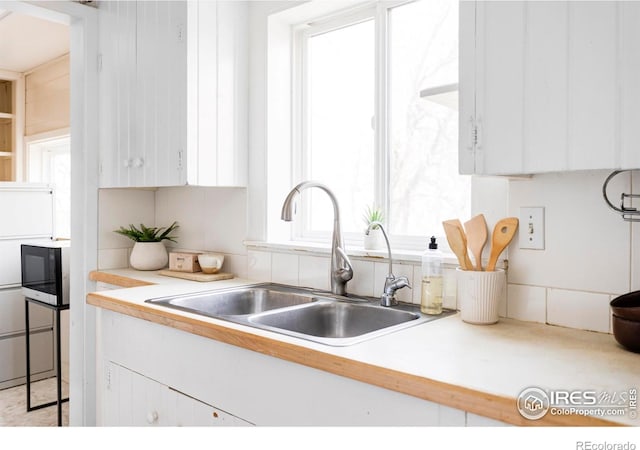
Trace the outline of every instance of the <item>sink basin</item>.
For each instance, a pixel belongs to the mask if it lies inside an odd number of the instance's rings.
[[[430,316],[422,314],[417,305],[402,305],[395,307],[381,307],[377,298],[349,296],[349,297],[336,296],[328,292],[271,283],[263,283],[255,285],[193,294],[145,300],[146,302],[219,319],[333,346],[347,346],[446,316],[456,312],[448,309],[439,316]]]
[[[310,294],[291,292],[285,289],[258,287],[248,287],[223,291],[218,291],[148,300],[147,302],[166,306],[177,309],[201,314],[212,317],[246,315],[313,302],[315,300]]]
[[[256,316],[249,319],[252,323],[286,330],[297,333],[326,338],[350,338],[414,320],[419,319],[420,315],[415,313],[366,305],[353,304],[342,302],[324,302],[305,307]]]

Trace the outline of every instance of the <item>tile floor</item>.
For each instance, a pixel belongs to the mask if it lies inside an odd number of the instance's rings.
[[[0,390],[0,426],[27,426],[31,427],[48,426],[57,426],[57,406],[53,406],[29,412],[26,411],[26,385],[22,385],[7,389]],[[56,377],[31,383],[31,400],[32,406],[51,401],[56,399]],[[68,426],[69,418],[69,402],[64,402],[62,408],[63,426]],[[68,384],[63,382],[62,386],[63,390],[63,398],[68,397]]]

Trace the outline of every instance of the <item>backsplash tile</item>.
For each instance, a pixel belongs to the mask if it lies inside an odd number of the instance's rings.
[[[199,207],[203,210],[203,220],[205,243],[205,248],[214,249],[219,252],[242,255],[247,253],[243,242],[247,234],[247,210],[246,189],[240,188],[207,188],[205,192],[205,203]]]
[[[207,206],[205,202],[205,189],[196,187],[181,187],[179,188],[159,188],[156,194],[156,211],[155,220],[156,226],[168,226],[174,221],[178,221],[179,227],[176,231],[177,243],[171,246],[178,246],[182,248],[203,249],[207,248],[205,236],[207,230],[206,226],[205,213]]]
[[[610,319],[609,306],[610,296],[606,294],[572,291],[551,288],[547,290],[547,323],[568,327],[608,333],[610,328],[609,323]]]
[[[501,292],[498,304],[498,311],[499,317],[507,317],[507,298],[508,292],[506,284]]]
[[[572,328],[611,333],[609,303],[616,295],[612,294],[596,293],[508,283],[499,302],[499,316],[505,318],[563,326]],[[291,252],[260,250],[249,250],[247,258],[249,279],[260,281],[272,281],[287,284],[306,286],[329,290],[329,281],[330,259],[326,256],[298,254]],[[382,293],[385,278],[388,272],[388,264],[375,259],[371,260],[357,259],[353,258],[354,277],[347,285],[348,292],[353,294],[377,297]],[[413,264],[393,264],[393,271],[396,276],[404,275],[408,277],[413,288],[398,291],[399,300],[420,305],[421,285],[421,265],[417,262]],[[444,276],[443,307],[458,310],[457,295],[457,280],[455,268],[445,267]]]
[[[631,256],[630,279],[630,291],[640,290],[640,224],[629,223],[628,225],[631,229]],[[632,185],[632,189],[631,193],[636,194],[640,194],[640,172],[633,172]],[[632,207],[640,208],[640,199],[633,199]],[[621,294],[627,291],[617,291]],[[619,220],[623,219],[619,216]]]
[[[165,227],[178,220],[179,227],[176,231],[177,243],[165,242],[169,251],[175,249],[219,252],[225,254],[225,270],[233,272],[236,276],[246,278],[248,274],[247,250],[243,244],[247,229],[246,206],[246,188],[223,188],[186,186],[151,189],[102,189],[99,193],[99,255],[98,268],[104,269],[128,268],[128,252],[134,242],[113,232],[122,225],[143,223],[148,226]]]
[[[256,251],[251,250],[247,252],[248,263],[247,272],[247,277],[252,280],[263,282],[271,282],[271,259],[272,257],[270,252]]]
[[[546,289],[541,287],[529,286],[513,284],[508,284],[507,291],[507,317],[519,320],[526,321],[544,323],[546,322]]]
[[[298,286],[299,284],[298,272],[299,268],[299,255],[282,253],[272,253],[271,272],[271,279],[273,282]]]
[[[113,269],[125,268],[129,266],[129,249],[125,248],[119,249],[100,249],[98,252],[98,269],[106,270]]]
[[[155,192],[151,190],[135,189],[100,189],[99,194],[99,206],[98,210],[99,222],[98,236],[100,249],[107,249],[132,248],[134,243],[131,239],[113,232],[122,226],[127,227],[132,224],[138,227],[142,223],[148,226],[155,225],[155,209],[154,200]]]
[[[545,208],[545,250],[518,249],[518,235],[509,249],[509,267],[510,283],[593,292],[623,292],[629,289],[631,236],[629,225],[607,207],[602,197],[602,185],[609,171],[591,171],[574,173],[535,175],[531,179],[510,181],[509,214],[517,217],[521,206],[541,206]],[[628,192],[630,179],[621,178],[610,184],[610,192]],[[524,229],[521,223],[518,234]]]
[[[412,303],[417,304],[421,304],[421,290],[422,274],[421,265],[413,265],[413,278],[414,282],[412,284]],[[443,301],[443,307],[444,305],[444,299]]]
[[[299,263],[298,274],[299,272],[298,282],[300,286],[324,290],[330,290],[330,284],[329,274],[330,270],[330,259],[327,257],[301,255],[299,258]]]
[[[352,280],[347,285],[348,292],[350,292],[356,295],[369,296],[374,296],[374,288],[375,278],[374,280],[375,273],[374,262],[362,260],[351,259],[354,274]]]
[[[248,259],[246,255],[225,254],[224,262],[222,267],[222,271],[226,273],[230,273],[234,274],[238,278],[247,278],[247,261]]]
[[[451,309],[458,309],[457,296],[457,279],[456,270],[454,269],[445,268],[443,272],[444,279],[443,282],[443,307]],[[420,266],[417,267],[421,270]]]

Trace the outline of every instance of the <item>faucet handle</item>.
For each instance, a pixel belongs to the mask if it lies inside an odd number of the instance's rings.
[[[399,277],[395,277],[391,285],[393,287],[394,291],[397,290],[407,287],[412,290],[412,288],[407,277],[405,276],[397,276]]]
[[[340,247],[336,247],[336,252],[340,255],[344,262],[347,267],[340,269],[340,276],[345,282],[351,280],[353,277],[353,268],[349,258],[345,251]]]
[[[388,274],[385,284],[384,291],[381,297],[381,306],[393,306],[399,304],[395,296],[396,291],[405,287],[409,287],[411,290],[411,286],[406,276],[402,276],[396,277],[392,274]]]

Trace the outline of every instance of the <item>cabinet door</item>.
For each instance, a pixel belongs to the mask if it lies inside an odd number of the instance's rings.
[[[105,398],[105,425],[110,426],[243,426],[251,424],[225,412],[184,394],[154,380],[139,374],[117,364],[107,362],[107,378]]]
[[[638,125],[640,121],[640,83],[640,28],[640,2],[620,2],[618,6],[618,13],[620,28],[620,47],[619,51],[621,62],[619,73],[620,77],[621,94],[620,121],[621,126],[620,139],[620,167],[628,169],[633,168],[640,168],[640,155],[636,134]]]
[[[248,75],[248,2],[145,1],[141,2],[105,2],[99,4],[101,69],[100,74],[100,187],[147,187],[191,185],[214,186],[245,186],[247,173]]]
[[[175,425],[180,426],[252,426],[252,424],[228,413],[198,400],[171,389],[169,389],[173,394],[170,396],[171,400],[171,406],[175,412]]]
[[[187,147],[184,160],[186,165],[185,182],[192,185],[213,186],[246,186],[248,165],[247,155],[248,119],[248,1],[222,1],[218,2],[188,2],[187,62],[188,66],[187,107]]]
[[[640,158],[625,153],[626,124],[638,119],[635,109],[640,93],[632,79],[637,79],[640,69],[637,56],[638,27],[633,26],[634,14],[638,15],[638,6],[627,6],[622,2],[517,2],[464,2],[461,17],[461,78],[460,167],[461,173],[493,174],[520,174],[595,169],[610,169],[640,162]],[[473,39],[468,27],[475,28]]]
[[[119,2],[100,2],[99,7],[99,112],[100,116],[99,133],[100,187],[126,187],[132,185],[131,161],[138,154],[135,143],[136,133],[136,23],[137,19],[136,2],[123,1]]]
[[[180,159],[186,145],[186,42],[185,35],[187,2],[161,1],[143,2],[106,2],[99,5],[101,66],[100,71],[100,111],[101,115],[100,152],[100,187],[146,187],[179,185],[181,176]]]
[[[132,180],[132,186],[174,186],[184,184],[181,157],[186,150],[187,100],[187,1],[145,1],[137,4],[136,113],[135,122],[138,127],[136,137],[137,156],[132,162],[136,175]]]

